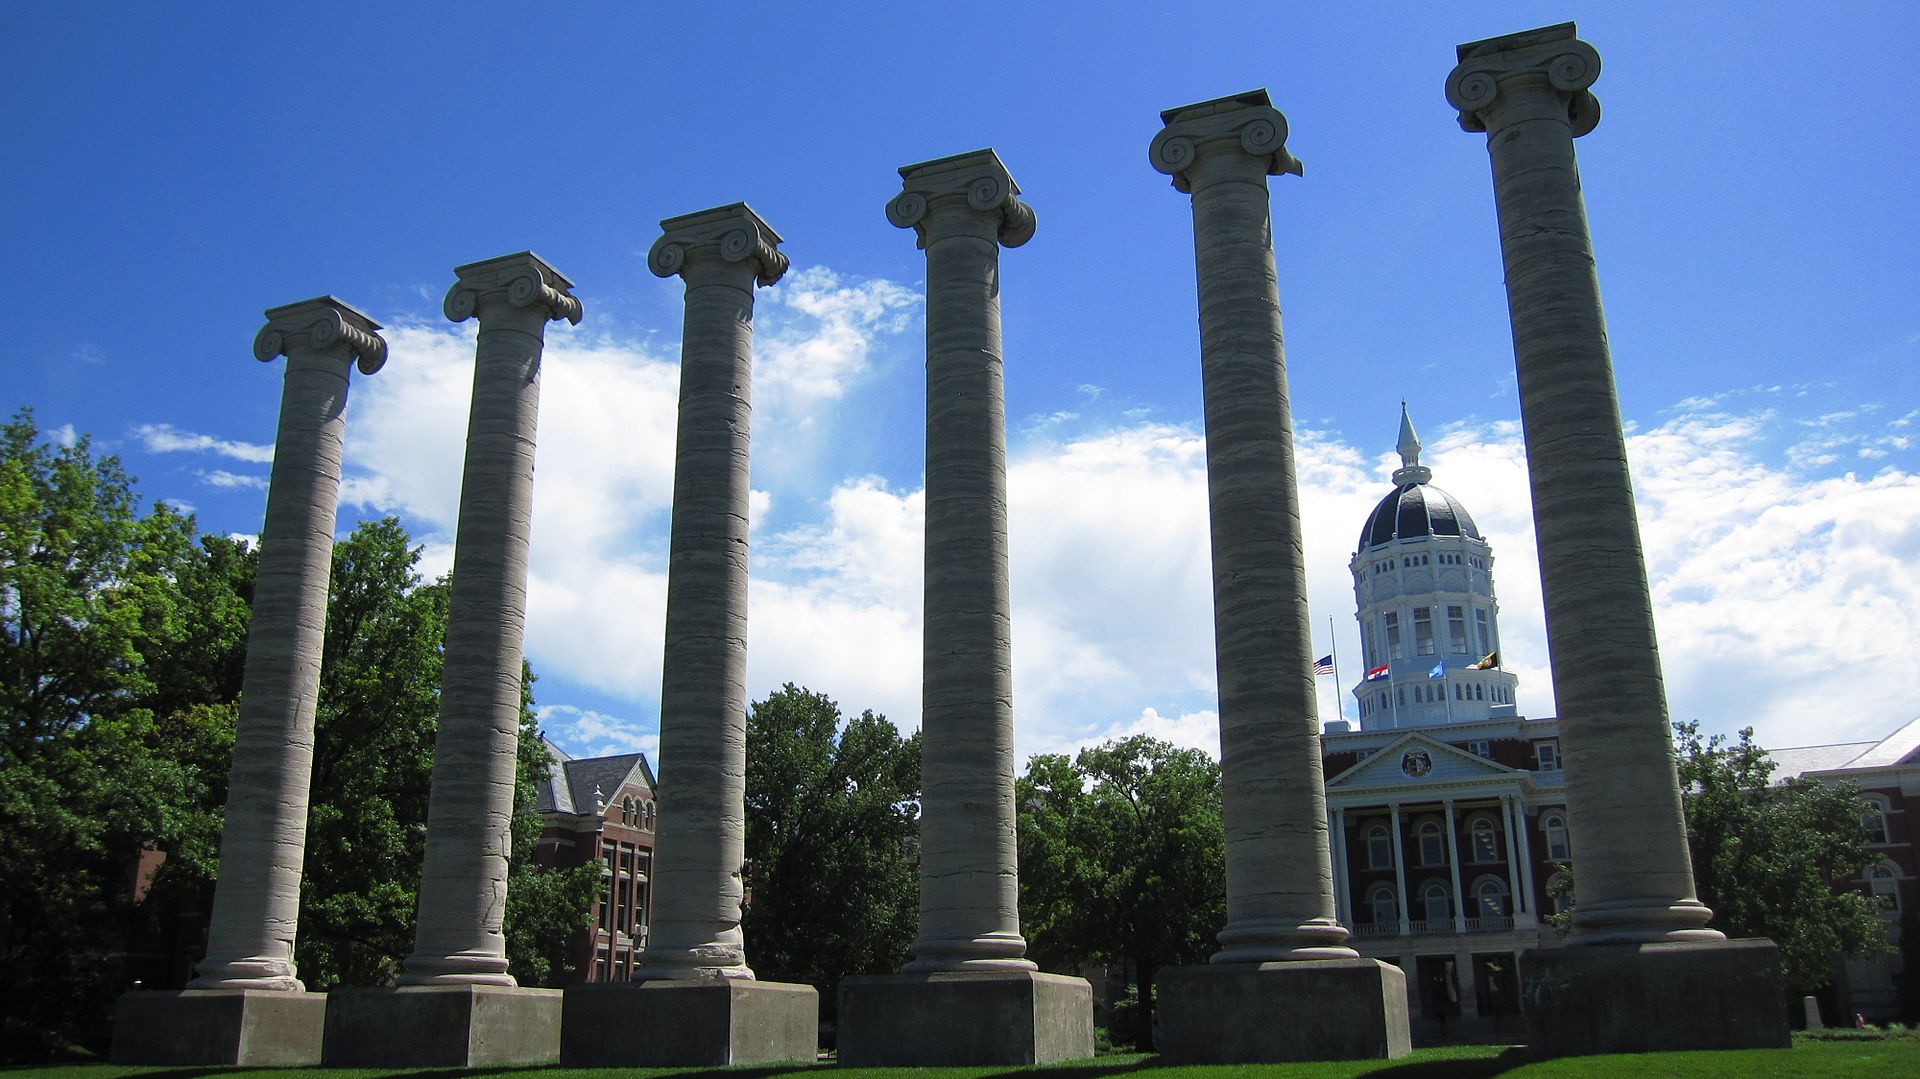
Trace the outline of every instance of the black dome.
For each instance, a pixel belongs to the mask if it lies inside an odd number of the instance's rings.
[[[1426,536],[1463,536],[1475,539],[1482,538],[1466,509],[1454,498],[1442,490],[1429,484],[1404,483],[1384,497],[1368,516],[1360,535],[1358,548],[1361,552],[1397,539],[1408,539]]]

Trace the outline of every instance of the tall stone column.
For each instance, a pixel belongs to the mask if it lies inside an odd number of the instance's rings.
[[[1183,1062],[1399,1056],[1407,1052],[1403,996],[1398,1026],[1379,1007],[1391,1008],[1382,964],[1358,959],[1335,915],[1300,520],[1266,177],[1302,171],[1286,147],[1287,123],[1263,89],[1168,110],[1150,148],[1151,164],[1191,197],[1197,276],[1212,553],[1227,881],[1227,922],[1212,964],[1256,970],[1260,964],[1328,961],[1345,994],[1380,1000],[1357,1013],[1352,1035],[1309,1045],[1297,1029],[1261,1041],[1261,1030],[1237,1056],[1220,1024],[1234,1014],[1227,1002],[1308,996],[1303,984],[1281,979],[1211,979],[1192,969],[1171,972],[1164,988],[1162,1051]]]
[[[777,247],[782,239],[745,204],[665,220],[647,261],[654,275],[684,279],[685,303],[663,660],[658,799],[661,811],[654,849],[653,912],[640,978],[751,978],[740,929],[745,841],[744,807],[752,324],[755,286],[773,286],[790,264]]]
[[[926,348],[927,390],[920,918],[912,959],[898,978],[858,980],[842,991],[841,1063],[848,1066],[1037,1063],[1080,1056],[1091,1051],[1090,991],[1083,980],[1036,974],[1019,927],[1015,810],[1008,541],[999,248],[1021,246],[1033,236],[1037,219],[997,155],[987,148],[900,168],[904,190],[886,205],[888,221],[913,230],[927,260]],[[996,1004],[1032,1016],[1058,1014],[1056,1024],[1035,1020],[1032,1029],[969,1031],[970,1043],[955,1044],[953,1027],[1005,1027],[990,1017]],[[953,1002],[945,1007],[936,981],[943,975],[960,977]]]
[[[529,251],[455,267],[458,279],[445,298],[444,314],[455,323],[478,317],[479,332],[451,587],[415,946],[398,979],[401,989],[339,993],[330,1010],[324,1062],[331,1066],[468,1066],[552,1059],[558,1052],[560,993],[519,988],[507,969],[503,924],[523,677],[523,645],[541,359],[547,322],[564,317],[577,325],[583,312],[567,278]]]
[[[1765,967],[1773,946],[1728,951],[1719,932],[1705,928],[1712,914],[1695,896],[1648,590],[1603,315],[1572,140],[1594,130],[1601,110],[1589,89],[1601,69],[1598,55],[1568,23],[1460,46],[1445,90],[1464,130],[1488,135],[1533,501],[1550,655],[1560,715],[1569,813],[1579,849],[1579,892],[1569,945],[1687,942],[1720,946],[1684,960],[1675,970],[1695,972],[1732,956]],[[1784,1020],[1754,1024],[1753,1002],[1738,993],[1715,995],[1749,1020],[1717,1024],[1698,1014],[1692,995],[1652,1007],[1590,1044],[1622,1048],[1785,1043]],[[1595,1035],[1570,1018],[1529,1033],[1563,1052]],[[1529,1022],[1547,1013],[1552,993],[1529,993]],[[1699,1040],[1709,1026],[1726,1040]],[[1679,1042],[1658,1043],[1668,1029]],[[1747,983],[1768,980],[1756,969]]]
[[[287,362],[252,614],[208,947],[189,990],[265,991],[303,996],[293,960],[314,745],[314,731],[350,372],[356,362],[365,375],[381,369],[388,351],[376,322],[335,298],[324,297],[266,311],[267,322],[254,341],[254,355],[264,363],[285,354]],[[234,1051],[214,1054],[183,1050],[187,1042],[161,1036],[208,1029],[207,1003],[156,994],[131,994],[116,1023],[115,1059],[160,1063],[310,1063],[318,1060],[324,999],[253,1004],[243,993],[225,1002],[227,1021],[247,1029],[226,1040]],[[242,1020],[241,1010],[274,1009],[266,1026]]]
[[[560,1059],[571,1067],[739,1065],[815,1058],[819,996],[812,986],[757,982],[747,962],[741,926],[745,848],[746,696],[752,328],[755,287],[775,284],[790,265],[778,234],[744,202],[664,220],[647,260],[654,275],[684,279],[685,304],[661,701],[659,821],[652,865],[652,920],[636,983],[569,986],[566,995]]]

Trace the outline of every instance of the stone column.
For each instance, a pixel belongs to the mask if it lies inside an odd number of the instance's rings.
[[[1335,913],[1302,539],[1266,177],[1302,171],[1286,148],[1287,122],[1262,89],[1164,111],[1149,152],[1152,165],[1192,199],[1207,456],[1226,858],[1227,922],[1209,966],[1166,970],[1159,984],[1162,1057],[1171,1063],[1244,1063],[1307,1059],[1395,1058],[1410,1052],[1403,973],[1396,967],[1358,957]]]
[[[1460,862],[1457,838],[1457,826],[1453,800],[1443,801],[1453,904],[1453,930],[1457,933],[1464,933],[1466,929],[1463,892],[1460,871]]]
[[[1589,90],[1600,69],[1598,54],[1566,25],[1462,47],[1446,88],[1464,129],[1487,132],[1505,267],[1555,690],[1560,710],[1569,814],[1581,851],[1580,898],[1569,943],[1720,938],[1694,891],[1647,583],[1605,328],[1572,140],[1596,126],[1600,107]]]
[[[372,374],[385,363],[387,348],[376,322],[335,298],[323,297],[266,311],[267,323],[254,340],[254,355],[265,363],[284,353],[287,363],[260,554],[207,952],[185,994],[128,994],[116,1019],[115,1060],[125,1062],[201,1064],[313,1063],[318,1060],[325,998],[303,994],[293,960],[303,862],[319,683],[350,369]],[[283,994],[287,1001],[256,1002],[253,990]],[[195,1050],[223,1042],[230,1051],[210,1057]],[[209,990],[236,991],[217,1003],[196,993]]]
[[[812,986],[757,981],[747,962],[741,927],[745,851],[746,691],[752,330],[755,288],[776,283],[790,265],[778,234],[745,203],[665,219],[647,260],[654,275],[684,279],[685,305],[665,628],[657,827],[651,877],[652,912],[648,940],[633,981],[571,985],[565,992],[560,1058],[569,1067],[674,1067],[764,1064],[816,1056],[819,996]]]
[[[1521,886],[1525,894],[1526,907],[1536,918],[1542,911],[1535,894],[1530,841],[1524,799],[1516,795],[1513,810],[1515,833],[1517,840]]]
[[[541,359],[546,322],[562,317],[577,325],[583,312],[570,281],[529,251],[456,267],[457,280],[444,301],[445,316],[457,323],[477,316],[480,325],[450,599],[425,857],[414,952],[405,962],[400,985],[515,985],[507,970],[502,928],[523,676],[523,640]]]
[[[1332,811],[1334,828],[1333,841],[1337,913],[1341,916],[1342,924],[1351,927],[1357,922],[1352,907],[1350,886],[1351,880],[1350,853],[1346,823],[1346,812],[1344,807],[1337,807]]]
[[[1250,963],[1354,956],[1334,915],[1300,520],[1266,176],[1302,172],[1286,149],[1287,123],[1262,90],[1162,112],[1166,126],[1152,142],[1151,162],[1192,198],[1198,285],[1211,528],[1226,852],[1227,918],[1214,963]]]
[[[1404,866],[1404,842],[1399,802],[1390,803],[1391,846],[1396,882],[1396,893],[1398,897],[1399,921],[1399,933],[1403,936],[1411,934],[1410,897],[1407,890]]]
[[[789,267],[777,234],[746,205],[738,204],[666,220],[647,260],[654,275],[685,279],[685,306],[663,665],[658,802],[661,808],[652,878],[654,914],[639,978],[751,978],[740,928],[745,850],[746,687],[750,393],[754,288],[774,284]]]
[[[1608,344],[1572,140],[1594,130],[1601,110],[1590,90],[1601,68],[1598,54],[1567,23],[1460,46],[1445,89],[1465,131],[1487,133],[1513,336],[1552,668],[1561,717],[1569,816],[1580,846],[1579,895],[1568,945],[1721,942],[1723,934],[1705,927],[1712,914],[1695,896],[1658,654]],[[1535,1027],[1553,993],[1529,995],[1530,1043],[1558,1053],[1577,1046],[1662,1048],[1705,1045],[1701,1031],[1715,1025],[1689,1007],[1653,1006],[1595,1039],[1602,1024]],[[1765,1007],[1779,1022],[1722,1024],[1727,1044],[1784,1044],[1785,1026],[1778,1000],[1731,994],[1749,1020]],[[1679,967],[1697,973],[1721,959],[1702,959]],[[1772,961],[1750,948],[1740,953],[1762,966]],[[1649,1042],[1652,1031],[1667,1031],[1674,1042]],[[1735,978],[1750,990],[1767,978]],[[1591,976],[1578,984],[1597,987],[1604,979]]]
[[[902,167],[904,191],[886,206],[890,223],[914,230],[927,259],[926,351],[927,385],[921,884],[921,924],[907,971],[1036,969],[1025,956],[1018,918],[1004,409],[998,269],[1000,246],[1019,247],[1034,234],[1036,219],[1007,170],[990,150]]]
[[[1083,979],[1040,973],[1025,957],[1018,910],[1003,374],[999,294],[999,248],[1021,246],[1034,234],[1036,219],[998,155],[988,148],[900,168],[903,190],[885,208],[893,226],[913,229],[927,260],[926,350],[927,388],[920,922],[912,959],[898,976],[847,979],[841,992],[839,1047],[841,1066],[1019,1065],[1078,1058],[1092,1052],[1091,989]]]
[[[1516,920],[1516,926],[1520,917],[1530,906],[1528,899],[1520,890],[1518,865],[1512,811],[1515,800],[1513,796],[1503,794],[1499,796],[1501,815],[1501,826],[1504,836],[1509,891],[1511,898],[1510,913]]]

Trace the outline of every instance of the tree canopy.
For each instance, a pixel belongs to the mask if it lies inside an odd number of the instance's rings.
[[[1204,962],[1215,948],[1215,936],[1225,922],[1225,872],[1219,765],[1204,754],[1141,735],[1083,750],[1073,758],[1053,754],[1035,755],[1017,785],[1022,924],[1031,957],[1049,970],[1087,962],[1132,962],[1138,979],[1134,1029],[1113,1031],[1115,1038],[1151,1047],[1152,985],[1157,970],[1169,965]]]
[[[1802,777],[1771,783],[1776,765],[1754,741],[1752,728],[1742,729],[1733,742],[1720,735],[1702,736],[1697,722],[1676,724],[1676,763],[1684,800],[1698,898],[1715,912],[1711,925],[1733,937],[1769,937],[1779,947],[1786,984],[1796,994],[1810,993],[1829,983],[1835,955],[1862,956],[1887,949],[1885,927],[1875,902],[1852,884],[1876,861],[1860,819],[1866,807],[1858,787],[1848,781],[1830,785]]]
[[[869,711],[847,720],[830,697],[788,684],[751,707],[747,718],[746,843],[751,900],[743,921],[750,963],[761,977],[810,983],[821,989],[823,1012],[831,1017],[838,982],[847,974],[892,973],[905,963],[919,921],[915,857],[920,789],[920,736],[903,737],[885,717]]]

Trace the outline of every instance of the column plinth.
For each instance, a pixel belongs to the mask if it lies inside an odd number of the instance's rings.
[[[507,970],[503,925],[522,687],[523,645],[541,356],[546,322],[564,317],[577,325],[583,311],[567,279],[530,251],[456,267],[457,281],[445,298],[445,313],[454,323],[477,317],[480,327],[450,596],[427,836],[414,949],[397,980],[404,986],[515,986]]]
[[[1300,163],[1286,150],[1287,123],[1261,90],[1162,112],[1166,126],[1151,143],[1151,162],[1192,198],[1199,300],[1221,738],[1228,919],[1214,963],[1255,963],[1354,957],[1334,910],[1295,467],[1266,176],[1301,172]]]
[[[657,797],[660,810],[652,873],[652,920],[637,979],[752,979],[740,927],[745,855],[745,736],[752,326],[755,286],[775,284],[789,266],[778,235],[744,202],[665,220],[647,261],[654,275],[685,280],[685,305],[667,596]]]

